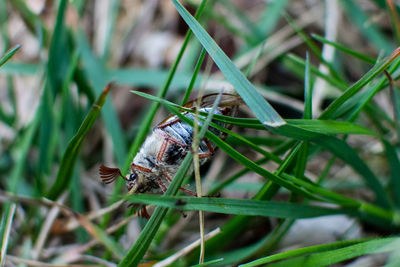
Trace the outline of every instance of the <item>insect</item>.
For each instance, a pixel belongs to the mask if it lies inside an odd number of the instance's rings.
[[[193,140],[193,128],[188,124],[180,120],[177,115],[171,115],[156,126],[148,136],[131,164],[131,169],[128,175],[124,176],[118,168],[112,168],[101,165],[99,170],[102,180],[106,183],[112,183],[119,176],[126,180],[126,185],[128,190],[133,193],[165,193],[169,184],[176,173],[180,165],[191,148]],[[220,115],[235,116],[238,108],[242,101],[239,96],[230,94],[222,94],[220,101],[214,113]],[[203,96],[198,102],[199,98],[184,105],[185,108],[196,109],[195,103],[200,102],[199,111],[207,113],[211,112],[213,104],[219,94],[210,94]],[[199,143],[198,151],[200,164],[203,164],[214,155],[216,148],[214,144],[204,137]],[[225,140],[226,134],[210,126],[209,130],[221,138]],[[145,205],[138,210],[138,215],[147,218],[149,217]],[[183,110],[182,114],[188,118],[194,120],[195,114]],[[219,121],[212,121],[226,128],[231,128],[231,126]],[[185,188],[181,187],[181,190],[191,195],[197,194]],[[202,126],[202,120],[197,123]],[[199,117],[205,118],[201,114]]]

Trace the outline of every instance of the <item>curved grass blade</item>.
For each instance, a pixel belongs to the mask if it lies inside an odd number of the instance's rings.
[[[368,186],[375,194],[377,202],[384,207],[391,207],[392,205],[382,185],[378,179],[368,166],[359,156],[346,142],[335,137],[308,131],[292,125],[288,124],[273,130],[272,131],[278,134],[304,141],[310,141],[315,143],[326,149],[339,158],[348,164],[357,172],[361,175]]]
[[[384,238],[380,239],[372,240],[344,247],[345,248],[340,248],[298,257],[293,259],[282,261],[278,263],[269,265],[270,266],[298,266],[307,267],[326,266],[335,264],[343,261],[348,260],[361,256],[365,255],[389,252],[394,251],[398,251],[400,247],[400,238]]]
[[[267,126],[276,127],[283,125],[286,123],[274,109],[270,105],[257,91],[254,87],[232,62],[210,36],[204,29],[177,0],[172,0],[177,10],[209,54],[230,83],[234,86],[236,90],[262,123]]]
[[[288,124],[311,132],[323,134],[328,135],[349,134],[362,135],[378,136],[378,134],[364,127],[357,125],[353,123],[344,121],[324,120],[319,120],[297,119],[287,119]]]
[[[208,198],[183,197],[163,196],[147,194],[139,194],[126,197],[126,198],[133,203],[141,203],[149,205],[153,205],[187,211],[192,210],[199,210],[218,213],[238,215],[271,217],[282,218],[289,218],[293,219],[298,218],[308,218],[336,214],[353,214],[352,209],[338,208],[332,208],[284,202],[263,201],[248,199],[238,199],[218,198],[206,197]]]
[[[306,247],[275,254],[270,256],[264,257],[245,264],[241,264],[240,267],[248,267],[257,266],[279,260],[286,259],[290,257],[299,256],[319,252],[327,251],[340,248],[347,247],[352,245],[364,243],[369,240],[344,240],[346,241],[332,242],[334,243],[312,246]]]
[[[19,44],[17,45],[6,52],[4,56],[1,57],[0,62],[0,67],[1,67],[9,60],[13,57],[16,52],[20,49],[21,45]]]
[[[395,49],[391,55],[377,64],[369,71],[359,80],[345,91],[342,95],[329,105],[327,109],[321,114],[320,119],[332,119],[333,114],[347,101],[364,87],[368,83],[374,78],[386,69],[400,54],[400,47]]]
[[[47,197],[53,200],[55,199],[67,188],[71,181],[71,177],[73,172],[76,159],[80,150],[80,148],[85,136],[92,127],[98,116],[103,105],[104,105],[106,98],[112,84],[108,84],[103,91],[94,104],[86,117],[82,123],[76,134],[71,140],[68,145],[63,155],[59,168],[56,179],[52,187],[47,193]]]
[[[378,135],[372,131],[368,129],[350,122],[341,121],[325,120],[313,120],[291,119],[287,119],[287,125],[294,126],[311,132],[329,135],[346,134],[359,134],[375,136]],[[259,120],[255,119],[245,118],[238,118],[214,114],[213,119],[219,121],[242,127],[246,128],[265,129],[265,127],[261,124]],[[185,108],[179,105],[161,98],[141,92],[137,91],[130,91],[133,93],[146,98],[150,100],[155,101],[162,103],[167,106],[178,108],[193,113],[194,111],[190,109]],[[202,115],[206,115],[208,114],[203,112]],[[300,134],[298,139],[301,139]]]
[[[349,48],[332,41],[328,40],[321,36],[317,34],[311,34],[312,37],[317,40],[321,42],[332,46],[345,53],[350,55],[363,61],[371,64],[375,64],[376,60],[376,59],[373,58],[353,50]]]
[[[376,27],[375,23],[369,23],[371,17],[353,0],[339,1],[343,5],[342,9],[346,16],[351,21],[352,21],[359,30],[368,41],[370,43],[378,50],[383,50],[388,53],[393,50],[393,46],[392,41],[387,38],[385,34]],[[378,0],[373,2],[379,2]]]

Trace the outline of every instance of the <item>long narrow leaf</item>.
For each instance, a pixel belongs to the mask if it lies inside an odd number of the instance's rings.
[[[347,241],[332,242],[334,243],[313,246],[296,249],[279,253],[269,256],[244,264],[240,265],[240,267],[248,267],[257,266],[271,262],[289,258],[290,257],[299,256],[319,252],[327,251],[340,248],[351,246],[356,244],[360,244],[365,242],[369,240],[345,240]]]
[[[47,194],[47,197],[53,200],[57,198],[68,186],[71,181],[71,177],[73,172],[76,159],[80,150],[81,145],[85,137],[88,132],[92,127],[98,116],[102,107],[106,101],[106,97],[110,89],[111,85],[110,84],[105,87],[102,93],[92,107],[85,119],[82,123],[78,131],[74,137],[70,141],[66,150],[63,155],[56,179],[53,185]]]
[[[382,253],[394,251],[398,251],[400,247],[400,238],[386,238],[384,239],[378,239],[369,241],[340,248],[333,250],[303,256],[279,262],[279,263],[268,265],[271,266],[293,266],[312,267],[333,265],[333,264],[347,260],[364,255]]]
[[[132,203],[140,203],[184,210],[184,211],[193,210],[200,210],[204,211],[228,214],[271,217],[282,218],[308,218],[342,213],[351,214],[351,210],[336,208],[332,208],[299,204],[284,202],[260,201],[248,199],[237,199],[215,198],[208,197],[206,198],[182,197],[160,196],[148,194],[140,194],[127,197]]]
[[[391,55],[377,64],[369,71],[358,81],[344,92],[342,95],[329,105],[329,107],[321,114],[320,119],[330,119],[335,112],[347,101],[358,92],[360,91],[363,86],[364,86],[389,66],[400,54],[400,48],[396,48]]]
[[[263,97],[259,94],[255,88],[237,68],[221,49],[204,29],[177,0],[173,0],[174,5],[182,17],[204,47],[230,83],[235,87],[235,89],[240,95],[246,103],[252,110],[260,121],[265,125],[273,127],[277,127],[285,124],[285,122]]]
[[[0,67],[1,67],[9,60],[13,57],[16,52],[20,49],[21,45],[17,45],[11,49],[8,51],[7,51],[5,55],[0,58]]]

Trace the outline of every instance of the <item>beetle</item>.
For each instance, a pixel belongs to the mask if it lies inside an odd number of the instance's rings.
[[[112,168],[101,165],[99,171],[101,179],[107,184],[112,183],[119,176],[126,180],[126,185],[129,192],[136,193],[165,193],[169,183],[171,183],[180,165],[191,148],[193,140],[193,133],[194,129],[188,124],[180,120],[177,115],[170,115],[166,119],[159,123],[147,137],[131,164],[131,169],[128,175],[124,176],[118,168]],[[237,112],[238,107],[242,102],[241,98],[236,95],[223,93],[214,114],[229,116],[235,116]],[[203,112],[207,113],[211,112],[214,101],[216,101],[218,94],[209,94],[197,99],[191,101],[183,106],[196,111],[196,103],[200,103],[199,112]],[[216,146],[209,139],[203,138],[199,143],[198,153],[201,166],[203,164],[215,154]],[[209,127],[208,129],[222,139],[226,139],[226,134],[213,127]],[[144,205],[138,211],[138,215],[146,218],[150,218]],[[195,120],[195,115],[187,111],[182,111],[182,115],[192,120]],[[212,121],[219,125],[230,129],[232,126],[219,121]],[[183,187],[179,188],[188,194],[196,196],[195,193]],[[197,123],[201,126],[204,122],[200,121]],[[199,117],[206,118],[200,114]],[[134,206],[138,207],[140,205],[136,204]]]

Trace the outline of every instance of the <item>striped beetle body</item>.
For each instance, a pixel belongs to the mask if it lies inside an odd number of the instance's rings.
[[[100,166],[100,176],[105,183],[111,183],[119,176],[126,180],[126,185],[129,191],[133,193],[142,193],[146,192],[155,193],[162,193],[166,191],[168,185],[172,180],[186,155],[190,151],[193,140],[193,128],[189,125],[181,120],[175,115],[170,115],[153,129],[152,133],[148,136],[131,164],[131,172],[125,177],[118,168],[110,168],[103,165]],[[214,113],[219,115],[234,116],[241,101],[239,96],[228,94],[222,94],[217,108]],[[204,164],[209,159],[213,156],[216,146],[204,137],[199,144],[199,154],[200,164]],[[207,113],[211,112],[213,103],[216,99],[218,94],[210,94],[201,98],[199,111]],[[227,136],[222,132],[210,126],[209,130],[224,140]],[[195,114],[183,110],[182,115],[194,121]],[[186,103],[184,107],[195,110],[195,104],[199,99]],[[143,217],[149,217],[144,205],[139,211],[139,215]],[[229,128],[231,126],[217,121],[213,121],[221,126]],[[196,195],[195,193],[182,187],[180,189],[189,194]],[[201,126],[204,122],[200,121],[197,123]],[[205,118],[201,114],[200,117]]]

